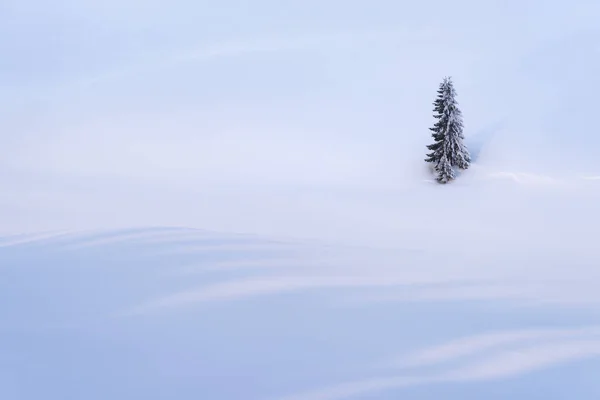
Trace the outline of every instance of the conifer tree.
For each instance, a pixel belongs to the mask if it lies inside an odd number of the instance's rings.
[[[440,183],[447,183],[455,179],[455,173],[448,159],[444,154],[436,165],[435,169],[437,176],[436,180]]]
[[[471,158],[468,150],[464,143],[462,114],[459,108],[456,99],[456,93],[451,78],[446,77],[440,85],[438,91],[438,95],[434,103],[434,116],[437,120],[432,128],[429,128],[432,133],[434,143],[426,147],[432,152],[427,154],[426,162],[433,163],[437,176],[438,183],[446,183],[456,178],[453,168],[454,167],[464,170],[470,166]]]

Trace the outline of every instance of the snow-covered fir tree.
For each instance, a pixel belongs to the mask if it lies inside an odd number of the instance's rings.
[[[434,116],[437,120],[433,127],[429,128],[432,132],[434,143],[426,147],[432,152],[427,154],[426,162],[433,163],[437,176],[438,183],[446,183],[456,178],[453,167],[461,169],[467,169],[470,165],[471,160],[469,152],[464,142],[462,114],[459,108],[453,83],[450,77],[446,77],[440,85],[438,91],[438,95],[434,103]]]
[[[436,178],[439,183],[447,183],[450,181],[455,179],[455,172],[445,154],[442,157],[436,165],[435,168],[437,174],[437,178]]]

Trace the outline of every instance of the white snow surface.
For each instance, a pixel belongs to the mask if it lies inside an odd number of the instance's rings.
[[[0,5],[1,92],[0,97],[0,400],[400,400],[596,400],[600,398],[600,227],[600,163],[595,119],[600,57],[598,50],[600,5],[597,1],[403,2],[389,0],[276,2],[272,0],[203,2],[189,1],[9,1]],[[465,138],[474,162],[449,185],[438,185],[424,161],[431,138],[432,106],[441,78],[452,75],[465,124]]]
[[[195,229],[161,227],[7,236],[0,241],[1,281],[0,338],[3,399],[53,398],[244,399],[295,399],[310,400],[372,398],[382,399],[495,398],[551,391],[560,399],[575,394],[577,398],[592,399],[600,389],[596,373],[600,364],[600,305],[598,259],[590,246],[562,246],[548,233],[553,227],[537,232],[538,247],[523,238],[521,244],[497,242],[476,246],[440,249],[433,240],[416,249],[401,244],[390,249],[265,238],[257,235],[225,234]],[[581,234],[571,231],[564,244]]]

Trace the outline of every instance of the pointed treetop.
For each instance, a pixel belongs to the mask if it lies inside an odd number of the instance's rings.
[[[467,169],[471,161],[469,152],[463,141],[464,140],[462,114],[459,108],[456,99],[456,93],[451,76],[446,76],[440,85],[437,98],[434,103],[434,117],[436,120],[435,124],[430,129],[434,142],[426,148],[431,151],[427,155],[426,162],[433,163],[440,182],[446,182],[455,179],[453,167],[461,169]]]

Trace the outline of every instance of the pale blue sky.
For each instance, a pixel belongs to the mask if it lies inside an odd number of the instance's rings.
[[[4,0],[0,5],[0,121],[0,181],[19,205],[24,193],[37,205],[39,182],[65,182],[80,178],[101,182],[115,178],[154,183],[167,182],[207,190],[210,185],[319,185],[333,188],[363,183],[388,185],[422,181],[424,146],[430,141],[431,107],[439,81],[446,75],[453,75],[465,119],[465,133],[469,142],[483,145],[478,163],[493,172],[598,174],[600,167],[595,150],[600,143],[594,124],[600,65],[600,3],[592,0],[560,1],[430,1],[408,2],[394,0],[210,1],[173,0],[45,1]],[[51,185],[53,196],[60,185]]]
[[[144,68],[152,70],[160,62],[234,43],[241,52],[224,61],[202,62],[182,61],[178,68],[185,68],[184,64],[194,64],[198,81],[227,65],[220,75],[240,71],[240,64],[247,63],[251,74],[263,70],[271,77],[270,64],[280,62],[289,74],[312,71],[323,79],[323,67],[328,54],[333,64],[341,55],[352,56],[353,62],[346,66],[346,74],[354,76],[362,72],[359,66],[372,67],[369,55],[385,56],[379,64],[380,69],[406,54],[414,55],[417,47],[430,53],[437,46],[446,48],[450,56],[442,51],[445,67],[440,68],[456,75],[464,71],[455,71],[461,60],[472,65],[470,72],[478,77],[500,77],[516,68],[529,78],[555,77],[552,65],[537,65],[537,57],[550,57],[553,65],[561,62],[561,52],[582,40],[577,35],[593,36],[597,33],[596,24],[600,6],[595,1],[554,2],[536,1],[439,1],[407,2],[386,0],[364,1],[316,0],[290,1],[152,1],[56,1],[52,2],[9,0],[1,4],[0,21],[2,33],[0,43],[3,59],[0,84],[11,89],[7,93],[33,97],[40,91],[65,90],[76,83],[131,69],[130,78]],[[296,41],[308,37],[314,40],[305,47],[320,50],[320,58],[315,54],[290,54],[252,55],[253,44],[276,40],[281,54]],[[355,46],[361,53],[370,50],[360,59],[346,49],[356,40],[368,34],[378,35],[365,49]],[[227,80],[215,76],[208,80],[216,87],[227,90]],[[417,76],[407,76],[399,68],[397,82],[421,78]],[[337,36],[343,39],[319,42],[319,37]],[[284,82],[288,92],[296,86],[289,78]],[[143,85],[157,85],[157,79],[147,79]],[[261,90],[272,90],[281,84],[270,86],[260,85]],[[383,78],[391,79],[391,71],[386,70]],[[201,98],[205,91],[197,91],[194,98]],[[427,36],[427,43],[419,42],[422,36]],[[574,59],[570,53],[564,63]],[[323,82],[315,82],[314,86],[322,87]],[[591,54],[598,48],[586,48]],[[558,57],[552,58],[553,49]],[[468,77],[457,75],[464,81]]]

